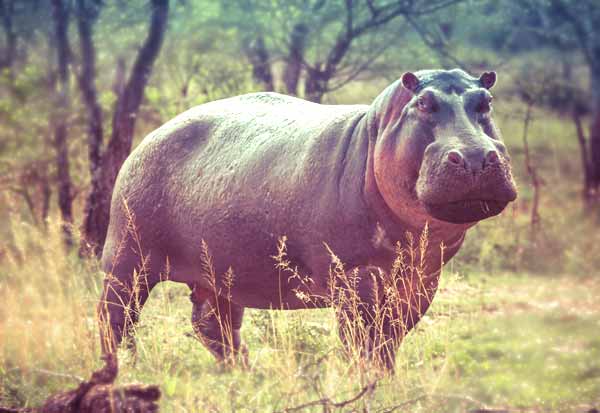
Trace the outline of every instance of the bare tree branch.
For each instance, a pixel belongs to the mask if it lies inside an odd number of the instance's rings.
[[[448,52],[444,44],[440,41],[433,40],[431,37],[431,34],[425,31],[413,16],[409,15],[404,15],[405,18],[421,38],[424,43],[430,48],[460,68],[466,70],[468,66],[457,58]]]
[[[349,405],[357,401],[361,398],[368,393],[372,392],[376,388],[377,380],[363,387],[356,395],[349,399],[340,402],[336,402],[327,397],[302,404],[297,406],[285,408],[282,410],[274,413],[286,413],[303,410],[304,409],[315,406],[322,406],[328,408],[335,408],[339,409]]]
[[[551,0],[551,4],[564,16],[571,26],[580,44],[580,48],[586,59],[591,66],[595,66],[595,60],[591,52],[590,48],[589,39],[589,35],[585,31],[582,22],[578,20],[578,18],[570,12],[569,8],[560,0]]]

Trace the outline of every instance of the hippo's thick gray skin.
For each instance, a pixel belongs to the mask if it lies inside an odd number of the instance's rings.
[[[104,294],[99,309],[104,335],[104,351],[113,351],[130,323],[134,322],[151,289],[164,278],[188,284],[192,290],[194,330],[219,359],[241,347],[239,333],[244,307],[298,309],[308,307],[296,292],[301,291],[311,296],[327,296],[331,257],[324,246],[325,242],[349,270],[357,268],[362,276],[358,291],[365,308],[376,308],[374,293],[382,279],[367,275],[377,268],[389,270],[396,255],[393,247],[398,241],[405,246],[407,231],[419,235],[428,222],[430,247],[424,259],[425,277],[410,288],[422,293],[418,300],[403,290],[410,319],[404,315],[402,331],[387,328],[386,364],[393,365],[393,352],[407,330],[411,329],[428,307],[435,292],[442,262],[446,262],[460,249],[466,230],[478,221],[500,213],[516,196],[507,153],[490,116],[490,90],[497,77],[492,71],[475,78],[460,70],[407,73],[381,93],[370,106],[321,105],[273,93],[256,93],[208,103],[185,112],[150,134],[131,154],[119,173],[112,201],[109,229],[101,262],[107,274]],[[287,256],[300,273],[313,279],[309,289],[297,278],[282,276],[273,259],[281,236],[287,236]],[[216,276],[217,293],[206,276],[207,263],[201,247],[206,241]],[[224,276],[230,268],[234,273],[231,290],[223,294]],[[131,286],[139,273],[142,286],[131,298]],[[373,356],[373,347],[366,338],[363,344]],[[438,245],[446,245],[443,258]],[[214,313],[222,314],[220,323]]]

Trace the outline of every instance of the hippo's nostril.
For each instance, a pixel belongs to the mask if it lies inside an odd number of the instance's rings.
[[[499,158],[498,153],[496,150],[490,150],[486,155],[484,162],[484,166],[493,165],[499,162]]]
[[[464,165],[464,159],[460,152],[456,150],[452,150],[448,153],[447,157],[449,162],[456,165]]]

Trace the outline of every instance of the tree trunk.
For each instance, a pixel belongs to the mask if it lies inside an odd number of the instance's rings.
[[[265,91],[273,91],[274,89],[273,77],[271,69],[270,56],[265,44],[264,37],[260,34],[253,38],[247,38],[243,40],[243,49],[253,69],[253,77],[256,82],[262,85]]]
[[[0,0],[0,15],[2,19],[2,24],[6,39],[6,48],[0,62],[0,69],[8,69],[8,75],[12,81],[14,76],[13,70],[16,48],[16,42],[17,40],[13,25],[14,1],[12,0]]]
[[[47,172],[47,167],[45,167],[44,173],[42,177],[43,178],[40,184],[40,188],[42,199],[41,215],[42,225],[47,229],[47,225],[50,208],[51,194],[51,188]]]
[[[305,98],[316,103],[320,103],[325,93],[329,92],[329,82],[336,73],[339,65],[349,50],[355,35],[351,30],[351,23],[345,33],[340,35],[337,39],[336,43],[328,55],[323,68],[321,69],[322,65],[318,65],[314,68],[308,69],[308,74],[305,87]]]
[[[68,136],[67,125],[70,108],[69,83],[69,74],[68,70],[70,55],[68,40],[68,34],[69,12],[62,0],[52,0],[55,29],[58,71],[58,90],[56,108],[53,121],[54,129],[54,145],[56,153],[57,182],[58,186],[58,202],[63,224],[65,243],[69,248],[72,244],[72,210],[71,181],[69,169],[68,144]]]
[[[583,174],[583,188],[582,193],[584,201],[587,202],[591,199],[591,183],[592,179],[591,172],[592,174],[590,159],[588,151],[588,144],[581,119],[581,110],[575,106],[572,111],[572,118],[576,129],[576,133],[580,150],[581,161]]]
[[[522,136],[525,159],[525,167],[530,178],[533,189],[533,197],[531,209],[530,230],[531,228],[531,240],[535,243],[539,226],[540,226],[541,218],[539,212],[540,191],[542,183],[538,175],[537,170],[532,161],[529,148],[528,138],[529,128],[532,117],[533,104],[531,101],[527,103],[523,126],[523,132]]]
[[[112,130],[111,137],[92,182],[92,187],[87,200],[83,229],[86,240],[94,255],[100,255],[106,236],[109,221],[110,205],[114,184],[118,173],[123,163],[129,154],[131,149],[136,119],[146,86],[156,59],[161,48],[167,24],[169,4],[168,0],[152,0],[152,15],[147,38],[139,51],[131,71],[129,79],[116,104],[112,122]]]
[[[324,95],[327,91],[328,77],[327,79],[326,74],[317,68],[315,69],[311,68],[307,70],[307,74],[305,86],[304,97],[308,100],[317,103],[321,103],[322,99]]]
[[[97,93],[95,83],[96,73],[95,60],[95,49],[93,41],[93,24],[96,17],[96,9],[89,5],[86,9],[85,0],[77,0],[77,21],[80,44],[81,62],[81,71],[79,77],[79,86],[88,114],[88,153],[90,173],[91,178],[95,176],[100,163],[101,149],[103,137],[103,129],[102,110],[98,102]]]
[[[600,189],[600,57],[597,67],[591,67],[592,106],[590,132],[590,159],[591,179],[590,188],[593,193],[597,196]]]
[[[303,64],[306,42],[306,38],[308,34],[308,27],[302,23],[298,23],[294,27],[290,36],[290,41],[289,52],[283,76],[284,83],[288,94],[296,96],[298,93],[298,86]]]

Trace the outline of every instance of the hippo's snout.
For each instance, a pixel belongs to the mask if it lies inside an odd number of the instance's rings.
[[[446,154],[446,160],[449,164],[464,168],[470,171],[474,174],[477,174],[487,167],[493,166],[500,162],[498,151],[494,149],[487,149],[485,150],[481,149],[474,151],[469,151],[466,157],[461,151],[452,149]]]
[[[516,187],[512,177],[509,159],[505,152],[491,145],[448,149],[436,148],[425,156],[416,186],[417,195],[429,215],[437,219],[454,223],[465,223],[476,222],[496,215],[503,211],[508,204],[516,199],[517,195]]]

